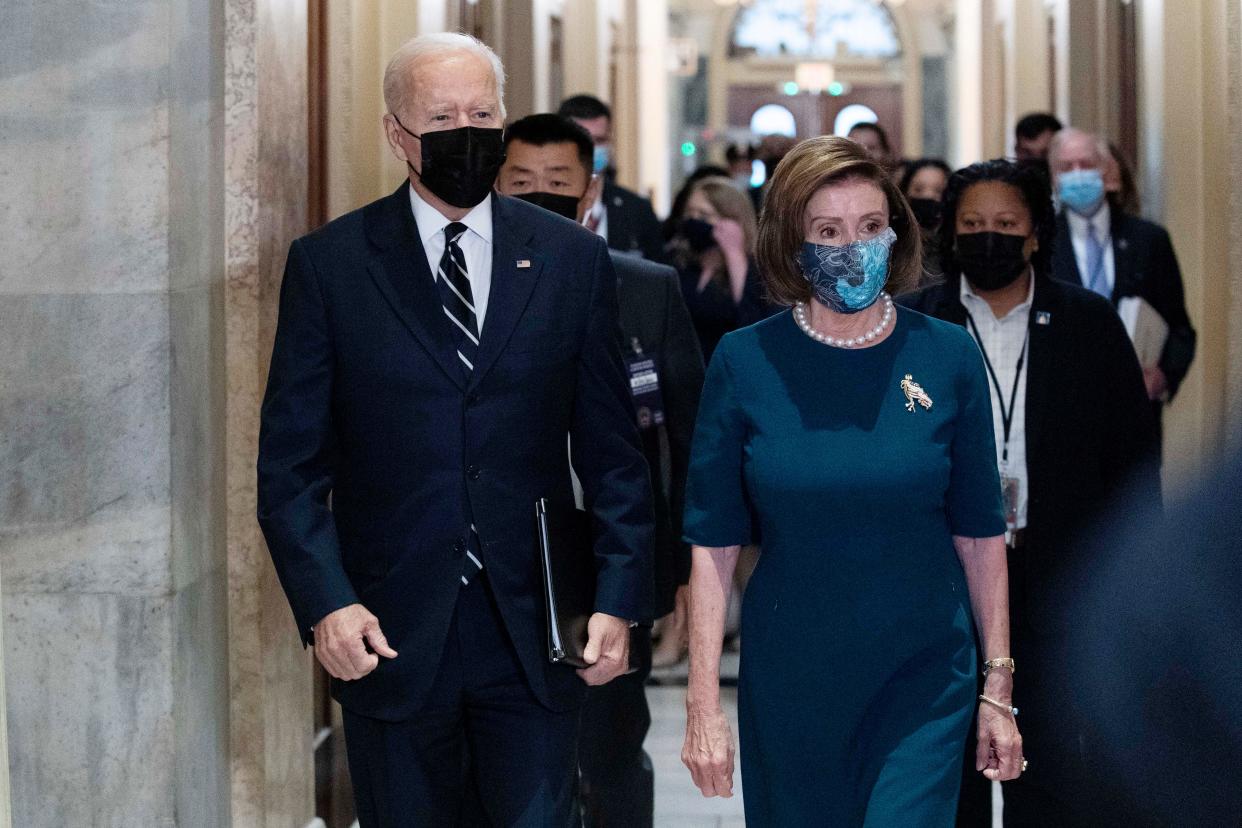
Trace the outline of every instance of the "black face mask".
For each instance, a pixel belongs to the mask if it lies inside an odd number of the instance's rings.
[[[412,136],[420,139],[422,168],[420,179],[430,192],[451,206],[466,209],[476,206],[489,194],[505,158],[502,129],[474,127],[462,127],[446,130],[425,132],[420,137],[407,129],[397,120],[398,125]]]
[[[577,216],[580,199],[572,196],[545,192],[530,192],[517,195],[515,197],[562,216],[572,221],[577,221]]]
[[[711,223],[697,219],[688,218],[683,220],[680,227],[680,233],[694,253],[700,254],[716,246],[716,242],[713,235],[714,227]]]
[[[934,199],[910,198],[909,203],[920,227],[926,230],[933,230],[940,224],[942,209],[942,201]]]
[[[974,288],[986,291],[997,290],[1012,284],[1026,269],[1029,263],[1024,251],[1027,236],[989,232],[957,235],[955,256],[956,262],[962,273]]]

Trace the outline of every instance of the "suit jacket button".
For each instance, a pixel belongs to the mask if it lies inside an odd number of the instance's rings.
[[[469,479],[473,481],[478,480],[480,475],[480,470],[475,466],[472,465],[467,468],[466,472]]]
[[[464,554],[466,549],[465,543],[459,538],[453,545],[453,550],[456,555],[460,556]]]
[[[476,393],[471,393],[467,398],[467,404],[471,406],[477,405],[480,401],[480,396]]]

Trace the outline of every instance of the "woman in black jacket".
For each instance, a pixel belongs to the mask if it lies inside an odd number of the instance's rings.
[[[1049,276],[1055,221],[1047,176],[1035,168],[991,160],[954,173],[946,190],[940,239],[946,281],[899,299],[910,308],[965,326],[979,343],[990,378],[996,444],[1007,513],[1013,656],[1025,676],[1013,703],[1019,708],[1028,772],[1004,788],[1005,825],[1099,825],[1099,815],[1091,813],[1092,792],[1082,790],[1080,780],[1093,753],[1110,749],[1092,738],[1092,723],[1075,714],[1074,658],[1066,643],[1074,588],[1067,575],[1078,567],[1082,533],[1123,490],[1136,492],[1139,502],[1159,504],[1160,490],[1154,457],[1155,431],[1137,358],[1121,323],[1108,301],[1081,287],[1053,281]],[[968,744],[958,825],[991,826],[990,786],[976,782],[974,744]]]
[[[764,319],[775,311],[765,300],[754,256],[757,224],[750,198],[736,188],[730,178],[708,177],[696,182],[687,197],[678,231],[669,244],[669,251],[680,275],[683,294],[701,344],[705,362],[709,362],[716,345],[725,334]]]

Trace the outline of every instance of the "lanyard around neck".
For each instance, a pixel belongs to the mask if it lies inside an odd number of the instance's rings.
[[[971,314],[968,310],[966,313],[969,326],[982,354],[987,371],[997,394],[998,404],[1001,410],[1003,433],[1002,462],[1007,462],[1011,430],[1016,408],[1016,397],[1024,366],[1029,339],[1029,326],[1027,327],[1021,351],[1017,363],[1013,385],[1007,407],[997,374],[990,359],[978,328]]]

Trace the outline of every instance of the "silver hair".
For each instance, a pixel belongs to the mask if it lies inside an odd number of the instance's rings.
[[[411,94],[409,72],[411,65],[420,58],[462,51],[471,53],[486,60],[493,70],[499,104],[499,114],[502,121],[507,117],[504,102],[505,72],[501,60],[491,48],[474,37],[462,33],[438,32],[413,37],[400,46],[390,60],[385,70],[383,80],[383,94],[387,111],[394,113],[408,105]]]
[[[1069,138],[1084,137],[1092,141],[1101,166],[1105,165],[1111,156],[1111,150],[1106,139],[1102,136],[1072,127],[1067,127],[1055,133],[1049,145],[1048,160],[1051,165],[1059,154],[1061,147]]]

